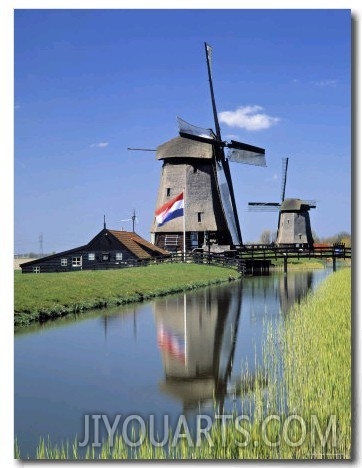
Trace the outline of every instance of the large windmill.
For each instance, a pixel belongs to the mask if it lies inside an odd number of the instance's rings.
[[[155,218],[151,228],[152,241],[157,245],[169,250],[177,250],[182,248],[185,232],[185,243],[187,250],[198,248],[217,250],[225,250],[242,245],[242,237],[230,172],[229,161],[262,166],[265,166],[265,149],[232,140],[229,142],[222,140],[216,107],[211,72],[211,47],[205,43],[205,50],[214,121],[215,130],[193,126],[178,117],[179,132],[180,136],[172,139],[159,146],[156,151],[156,158],[163,161],[162,171],[156,207],[162,206],[180,193],[184,192],[184,219],[177,218],[159,227]]]
[[[295,198],[285,198],[285,194],[288,168],[288,158],[283,158],[282,165],[281,202],[249,202],[249,211],[279,211],[278,228],[276,242],[276,246],[288,246],[302,248],[313,248],[313,239],[310,221],[309,212],[310,208],[316,208],[316,202],[311,200],[303,200]]]

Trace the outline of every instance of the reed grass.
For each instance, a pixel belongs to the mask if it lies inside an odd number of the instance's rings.
[[[241,403],[241,413],[234,411],[231,419],[223,426],[219,420],[215,421],[210,431],[210,440],[203,439],[200,444],[188,444],[186,439],[181,439],[175,444],[169,443],[162,447],[155,447],[148,436],[139,448],[130,450],[120,435],[116,435],[113,446],[106,440],[99,451],[89,448],[84,454],[79,452],[76,441],[58,446],[41,439],[36,455],[38,459],[239,459],[351,459],[351,276],[349,268],[331,275],[314,293],[309,294],[302,303],[293,307],[279,328],[268,327],[264,347],[264,368],[255,380],[255,385],[237,396]],[[243,423],[244,432],[235,424],[240,413],[249,417]],[[244,378],[249,380],[250,374],[246,366]],[[268,377],[267,386],[263,383],[266,371]],[[20,458],[20,450],[16,445],[16,453]]]
[[[350,458],[351,450],[351,291],[351,269],[343,269],[330,276],[313,295],[309,296],[302,306],[294,308],[285,325],[284,338],[285,351],[284,356],[284,365],[288,399],[288,413],[296,413],[310,421],[310,415],[316,415],[319,421],[325,425],[332,415],[336,415],[337,431],[337,443],[334,447],[330,439],[324,448],[320,445],[305,444],[292,454],[300,458],[311,453],[317,458]]]

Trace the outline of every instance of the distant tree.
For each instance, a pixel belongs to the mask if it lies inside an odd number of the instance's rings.
[[[347,247],[347,243],[349,244],[348,247],[350,246],[351,240],[351,236],[348,232],[342,231],[336,235],[336,242],[340,243],[344,243]]]
[[[346,247],[350,247],[351,245],[351,234],[345,231],[341,231],[341,232],[331,236],[324,237],[320,239],[320,242],[331,244],[338,243],[344,243]]]
[[[345,245],[345,247],[351,247],[351,235],[347,232],[341,232],[336,235],[336,241],[337,243],[341,243]]]
[[[320,239],[316,232],[316,230],[315,232],[312,228],[312,235],[314,242],[320,242]]]
[[[271,231],[267,229],[267,230],[262,231],[261,236],[260,234],[260,239],[259,243],[262,244],[269,244],[271,243],[272,235]]]

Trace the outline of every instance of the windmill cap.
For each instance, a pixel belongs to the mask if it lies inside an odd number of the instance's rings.
[[[307,211],[314,206],[312,205],[307,201],[299,199],[293,198],[289,198],[287,199],[286,199],[282,202],[280,210],[283,211]]]
[[[157,147],[156,155],[156,159],[159,160],[171,158],[183,158],[206,159],[212,159],[213,155],[213,149],[212,145],[180,137],[176,137],[162,144]]]

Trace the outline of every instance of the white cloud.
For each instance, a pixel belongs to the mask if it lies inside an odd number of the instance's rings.
[[[270,177],[265,178],[265,181],[269,183],[270,181],[270,183],[274,183],[274,182],[278,181],[279,178],[277,173],[275,173]]]
[[[91,148],[95,147],[99,148],[103,148],[108,146],[109,144],[109,142],[101,142],[97,143],[94,143],[90,145]]]
[[[280,119],[276,117],[272,117],[262,112],[263,108],[257,105],[252,106],[244,106],[240,107],[234,111],[224,111],[219,113],[219,120],[224,123],[231,127],[236,127],[244,129],[251,131],[256,131],[269,128],[274,125],[278,123]]]
[[[226,136],[225,134],[225,139],[230,140],[236,140],[240,139],[240,136],[236,134],[227,134]]]
[[[315,81],[311,83],[315,85],[315,86],[326,87],[336,87],[337,83],[337,80],[331,79],[324,79],[326,80]]]

